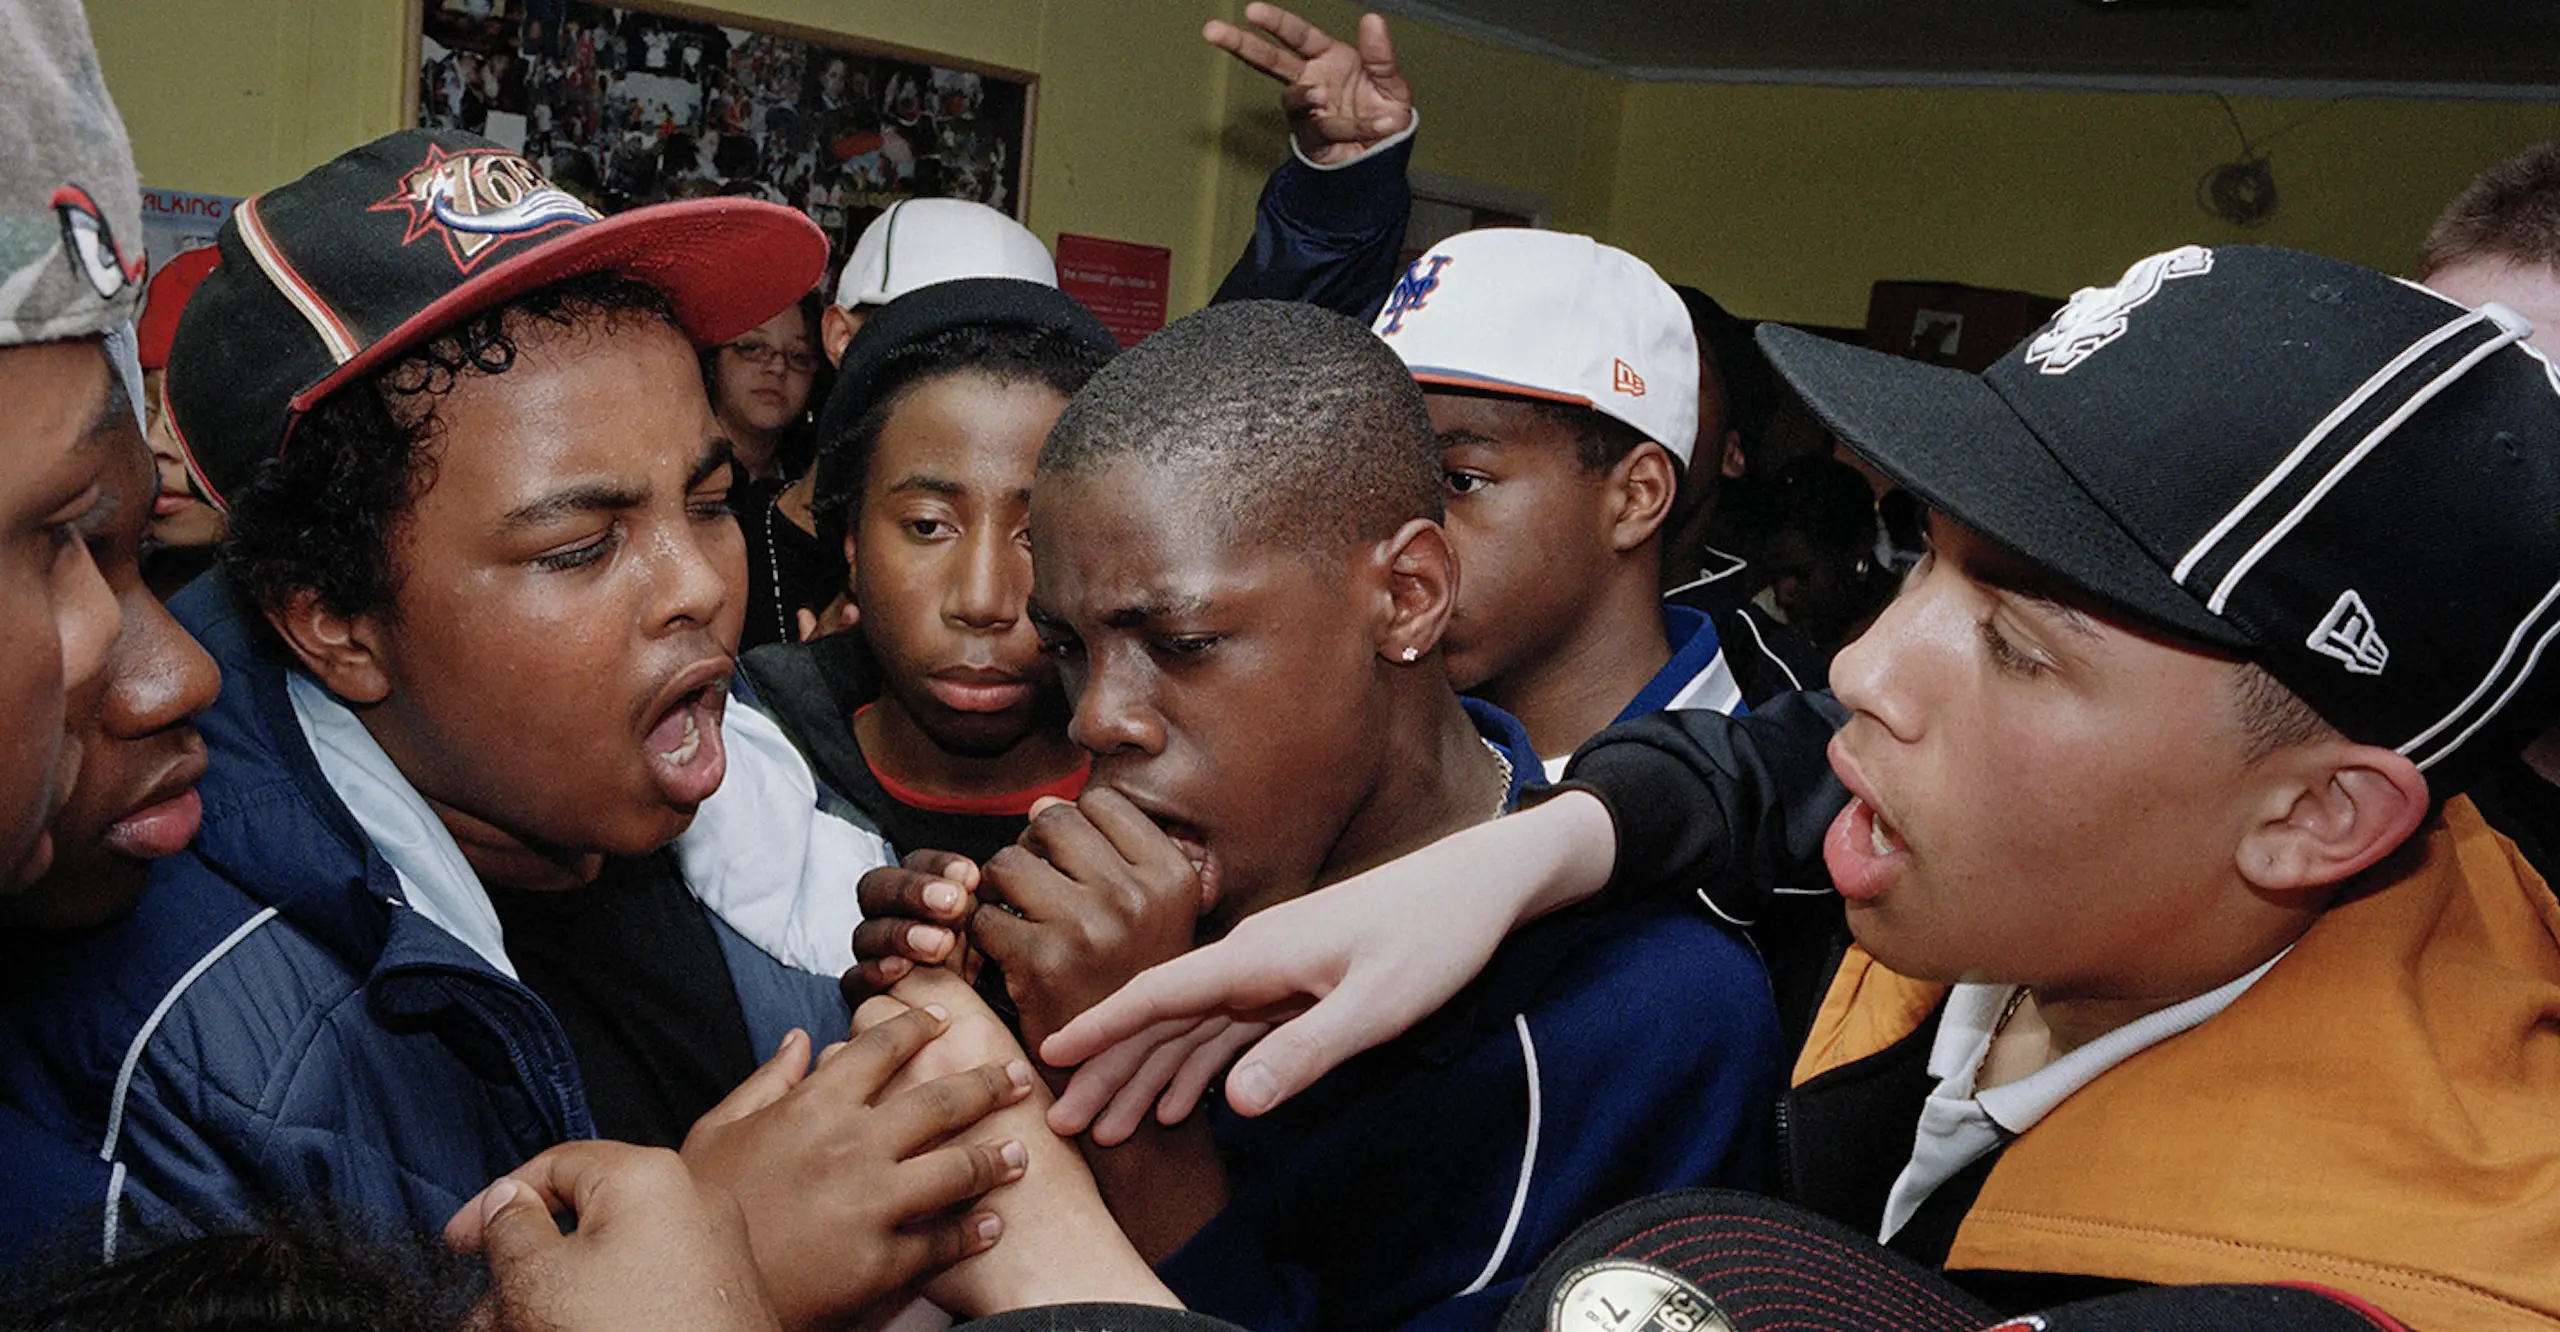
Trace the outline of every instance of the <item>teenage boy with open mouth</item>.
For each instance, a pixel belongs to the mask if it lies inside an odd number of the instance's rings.
[[[195,846],[157,865],[139,911],[65,950],[9,1030],[8,1065],[43,1069],[113,1172],[101,1197],[51,1199],[57,1218],[96,1217],[89,1245],[109,1255],[138,1232],[195,1232],[325,1203],[364,1225],[432,1231],[490,1180],[555,1142],[598,1135],[686,1149],[699,1172],[738,1196],[778,1308],[794,1323],[849,1309],[992,1237],[988,1218],[956,1207],[1009,1173],[1001,1143],[967,1141],[966,1128],[1028,1087],[1028,1070],[979,1069],[924,1097],[847,1096],[825,1068],[795,1087],[815,1040],[840,1040],[850,1017],[823,961],[850,934],[852,877],[883,859],[877,838],[818,811],[814,779],[769,722],[725,706],[739,626],[742,537],[725,503],[731,468],[696,368],[696,347],[733,337],[799,296],[817,277],[824,243],[804,218],[750,201],[704,200],[599,219],[513,153],[468,135],[406,131],[369,144],[240,206],[218,240],[223,257],[186,306],[169,362],[170,422],[202,490],[232,518],[224,565],[173,607],[224,669],[223,694],[199,723],[212,752]]]

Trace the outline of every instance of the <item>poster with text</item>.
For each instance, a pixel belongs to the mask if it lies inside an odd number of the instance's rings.
[[[141,191],[143,224],[149,267],[154,273],[172,258],[189,249],[212,245],[222,224],[240,200],[235,197],[146,187]]]
[[[1061,289],[1091,311],[1124,348],[1131,347],[1166,325],[1171,251],[1167,248],[1068,233],[1059,235],[1055,256]]]
[[[903,59],[757,26],[569,0],[423,0],[417,123],[483,134],[521,152],[562,187],[605,212],[671,199],[743,194],[799,208],[827,231],[837,267],[864,226],[891,202],[910,197],[963,197],[1021,218],[1031,96],[1030,79]]]

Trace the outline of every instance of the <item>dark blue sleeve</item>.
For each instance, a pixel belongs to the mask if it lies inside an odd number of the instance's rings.
[[[0,1279],[34,1260],[66,1261],[74,1256],[89,1257],[98,1252],[98,1215],[110,1188],[110,1166],[99,1159],[94,1144],[72,1144],[7,1104],[0,1104],[0,1153],[8,1162],[9,1181],[0,1188]]]
[[[1213,303],[1256,298],[1311,303],[1366,323],[1372,321],[1398,279],[1411,197],[1406,174],[1414,141],[1410,139],[1336,170],[1313,170],[1293,154],[1267,181],[1257,205],[1255,230],[1249,246],[1213,297]]]
[[[1188,1302],[1199,1303],[1199,1292],[1212,1292],[1215,1316],[1255,1332],[1286,1332],[1314,1325],[1319,1315],[1318,1290],[1314,1274],[1305,1266],[1282,1262],[1269,1253],[1255,1219],[1236,1207],[1218,1214],[1178,1250],[1156,1266],[1157,1275]]]
[[[1489,1330],[1541,1261],[1583,1224],[1617,1205],[1665,1191],[1704,1186],[1758,1189],[1766,1184],[1782,1055],[1776,1010],[1764,969],[1737,934],[1673,903],[1601,909],[1608,922],[1586,934],[1522,1020],[1535,1055],[1535,1082],[1541,1093],[1527,1188],[1516,1195],[1515,1223],[1483,1289],[1431,1310],[1405,1327],[1460,1332]]]

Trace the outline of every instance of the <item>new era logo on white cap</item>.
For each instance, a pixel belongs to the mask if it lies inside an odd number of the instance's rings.
[[[1699,351],[1687,310],[1671,287],[1640,259],[1582,236],[1519,227],[1470,231],[1442,242],[1415,262],[1384,305],[1372,330],[1396,350],[1424,386],[1446,386],[1586,406],[1633,426],[1687,465],[1698,429]]]

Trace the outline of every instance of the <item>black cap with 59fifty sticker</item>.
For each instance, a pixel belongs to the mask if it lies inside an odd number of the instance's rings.
[[[2474,311],[2412,284],[2332,259],[2269,247],[2184,247],[2140,260],[2113,286],[2080,290],[2048,325],[1977,377],[1766,326],[1758,336],[1779,371],[1850,447],[1933,507],[2154,627],[2258,663],[2350,738],[2400,751],[2443,793],[2476,761],[2513,754],[2526,728],[2548,721],[2547,649],[2560,631],[2560,374],[2521,344],[2530,324],[2495,304]]]
[[[1644,1198],[1606,1213],[1577,1230],[1534,1270],[1497,1325],[1497,1332],[2046,1332],[2223,1332],[2234,1327],[2284,1332],[2401,1332],[2401,1325],[2378,1309],[2342,1292],[2301,1284],[2152,1287],[2008,1317],[1941,1275],[1828,1218],[1767,1197],[1728,1190],[1693,1189]]]
[[[547,180],[523,157],[491,141],[454,130],[411,130],[378,139],[236,207],[216,237],[221,259],[185,305],[169,356],[170,420],[208,497],[223,505],[259,465],[283,451],[297,418],[328,396],[468,318],[566,278],[597,273],[624,274],[661,291],[696,346],[716,345],[751,329],[811,290],[823,271],[827,249],[823,232],[795,210],[745,198],[713,198],[658,204],[605,218]]]

